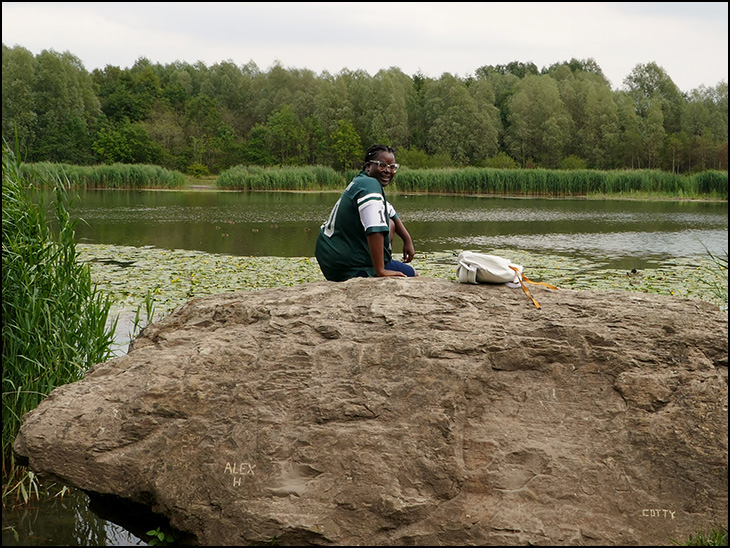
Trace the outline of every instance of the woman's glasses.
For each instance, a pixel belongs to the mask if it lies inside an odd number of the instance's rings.
[[[388,168],[394,172],[397,172],[400,166],[400,165],[396,163],[392,164],[388,164],[385,162],[377,160],[378,161],[369,161],[369,163],[377,165],[380,170],[384,170],[384,169]]]

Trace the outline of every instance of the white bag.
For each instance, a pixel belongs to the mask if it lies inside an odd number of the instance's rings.
[[[523,266],[512,263],[509,259],[497,256],[468,251],[464,251],[458,256],[457,279],[460,283],[478,284],[483,283],[505,284],[509,287],[521,287],[525,293],[531,300],[537,309],[541,308],[539,303],[533,298],[525,283],[539,285],[555,290],[559,288],[544,282],[534,282],[525,277]]]
[[[498,283],[519,284],[524,269],[522,265],[514,264],[508,259],[498,256],[479,253],[468,251],[464,251],[458,255],[457,279],[461,283],[469,283],[473,284],[484,283]]]

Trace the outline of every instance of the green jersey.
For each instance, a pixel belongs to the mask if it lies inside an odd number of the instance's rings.
[[[397,218],[395,210],[387,203],[382,185],[377,179],[368,176],[362,171],[350,183],[334,206],[327,220],[322,224],[315,247],[315,256],[326,279],[333,281],[342,281],[357,276],[359,271],[365,271],[371,277],[376,275],[372,262],[366,237],[373,233],[382,233],[384,249],[384,265],[391,261],[390,232],[389,218]]]

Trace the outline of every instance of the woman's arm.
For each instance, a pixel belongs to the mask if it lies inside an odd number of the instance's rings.
[[[407,263],[411,262],[415,254],[415,250],[412,239],[405,226],[399,218],[393,219],[396,234],[403,240],[403,261]]]
[[[384,264],[384,250],[383,241],[384,233],[380,232],[375,232],[367,235],[367,240],[369,251],[374,268],[375,268],[376,276],[381,277],[406,277],[405,273],[385,269]],[[387,233],[384,234],[387,238]]]

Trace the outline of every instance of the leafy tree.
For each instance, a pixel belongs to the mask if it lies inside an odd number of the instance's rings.
[[[184,166],[183,158],[186,146],[186,137],[184,129],[184,115],[180,110],[176,110],[171,106],[167,105],[164,100],[159,100],[151,110],[148,117],[142,124],[150,138],[160,149],[160,164],[169,169],[181,170]]]
[[[689,94],[689,99],[682,113],[681,129],[689,137],[690,143],[685,150],[685,154],[689,170],[693,167],[712,168],[721,168],[722,163],[717,161],[718,154],[722,149],[722,143],[727,143],[727,84],[722,83],[715,88],[700,87]],[[696,152],[693,156],[691,151]]]
[[[569,62],[562,62],[553,64],[547,69],[543,71],[543,74],[548,74],[554,77],[558,80],[562,79],[559,74],[569,74],[576,78],[589,74],[594,76],[593,81],[597,80],[610,89],[610,83],[605,76],[602,70],[594,58],[582,59],[571,58]]]
[[[345,120],[352,119],[352,113],[353,111],[347,87],[347,82],[345,78],[324,73],[322,77],[322,82],[320,88],[320,93],[314,98],[312,115],[317,121],[326,135],[332,134],[338,127],[341,120]]]
[[[30,51],[22,47],[8,48],[2,44],[2,138],[4,143],[10,143],[13,147],[17,144],[25,157],[36,138],[36,124],[37,114],[34,100],[35,72],[35,58]]]
[[[561,98],[572,120],[571,138],[564,152],[587,160],[591,168],[608,169],[613,165],[610,153],[619,138],[618,109],[613,95],[603,77],[592,73],[581,71],[574,75],[572,72],[558,81]],[[566,69],[565,65],[555,68],[556,73]]]
[[[377,131],[378,125],[373,126],[372,118],[377,116],[382,107],[381,99],[375,94],[375,90],[370,77],[364,70],[353,71],[344,70],[339,73],[337,77],[345,87],[348,103],[349,118],[342,118],[337,122],[339,130],[341,120],[349,120],[359,138],[361,150],[366,148],[386,137],[377,133],[373,133],[373,127]]]
[[[465,165],[478,163],[497,151],[498,128],[496,124],[496,113],[490,104],[483,104],[485,95],[477,93],[473,96],[465,83],[448,74],[444,74],[438,81],[429,84],[425,89],[425,116],[428,127],[429,153],[434,154],[442,153],[449,155],[455,165]],[[482,103],[477,102],[477,97]]]
[[[269,128],[264,124],[257,124],[251,131],[248,139],[244,145],[243,150],[243,158],[246,164],[250,164],[264,166],[270,166],[275,164],[275,160],[271,153],[271,147],[270,142],[271,140]]]
[[[262,75],[261,79],[257,83],[259,87],[256,91],[256,100],[252,105],[252,113],[257,121],[264,122],[276,111],[283,107],[286,104],[292,104],[293,98],[293,91],[296,86],[294,75],[288,71],[278,62],[272,66],[268,72]]]
[[[115,123],[126,119],[132,122],[144,120],[149,114],[157,100],[162,96],[161,82],[159,77],[147,59],[139,59],[131,70],[125,70],[109,65],[102,70],[94,70],[93,75],[93,81],[98,87],[101,107],[108,120]]]
[[[316,116],[312,115],[305,118],[302,122],[302,146],[303,160],[305,165],[328,165],[331,163],[328,148],[328,140],[327,135],[319,119]]]
[[[520,79],[524,78],[529,75],[537,76],[539,72],[536,65],[532,62],[526,63],[517,61],[513,61],[505,65],[487,66],[482,66],[475,71],[478,76],[489,78],[492,74],[513,75]]]
[[[665,131],[663,123],[663,115],[661,107],[659,103],[654,102],[650,106],[646,116],[640,119],[641,123],[640,125],[642,136],[642,147],[645,152],[645,168],[654,169],[658,168],[660,151],[665,137]]]
[[[640,167],[641,145],[642,141],[639,116],[636,112],[632,98],[625,92],[617,92],[614,96],[618,110],[619,130],[621,137],[615,148],[612,152],[612,156],[616,158],[620,167],[633,169]]]
[[[341,120],[337,128],[330,137],[332,151],[337,168],[343,171],[357,167],[361,159],[363,147],[353,125],[350,121]]]
[[[513,74],[487,70],[480,71],[478,68],[477,73],[477,81],[483,79],[488,82],[492,89],[494,94],[494,105],[499,113],[500,121],[500,131],[498,139],[498,143],[501,150],[506,149],[505,140],[506,133],[509,127],[510,123],[508,115],[509,111],[508,105],[517,88],[520,78]]]
[[[397,148],[407,143],[409,138],[408,111],[409,96],[413,93],[412,80],[399,69],[395,68],[378,71],[373,80],[373,97],[378,102],[373,106],[375,110],[369,118],[371,124],[369,133],[371,138],[366,142],[375,143],[390,143]]]
[[[663,164],[667,164],[671,165],[671,171],[677,173],[682,163],[682,159],[688,146],[688,139],[686,133],[681,132],[678,134],[674,134],[668,135],[665,141],[663,153]]]
[[[105,163],[156,164],[162,159],[162,150],[160,146],[152,141],[143,124],[137,122],[132,124],[129,120],[125,119],[115,125],[107,123],[102,129],[93,145],[94,150]]]
[[[210,141],[209,157],[213,167],[213,171],[219,173],[231,167],[239,164],[243,155],[243,145],[242,140],[236,137],[232,128],[226,124],[220,124],[218,133]]]
[[[272,155],[280,165],[302,165],[302,160],[304,137],[304,131],[295,113],[290,105],[283,105],[280,110],[273,113],[269,118],[268,122],[269,136]]]
[[[423,169],[429,167],[429,157],[425,151],[415,148],[403,148],[396,151],[396,156],[398,163],[411,169]]]
[[[37,112],[35,138],[29,147],[28,161],[45,160],[55,162],[86,164],[94,161],[91,153],[92,131],[100,112],[100,104],[95,94],[90,76],[84,69],[79,59],[67,52],[60,54],[53,51],[44,50],[36,59],[33,88],[33,101]]]
[[[212,141],[221,131],[222,122],[216,101],[209,96],[199,94],[187,99],[184,109],[184,124],[186,141],[185,160],[185,166],[194,163],[202,163],[212,170],[215,159],[215,152],[212,147]]]
[[[582,170],[587,168],[587,164],[585,160],[579,157],[574,155],[570,155],[562,159],[560,162],[559,168],[563,170]]]
[[[509,103],[509,116],[510,126],[506,141],[512,156],[520,160],[523,166],[527,166],[528,160],[533,159],[542,167],[556,167],[569,138],[570,118],[560,97],[556,82],[548,76],[527,76],[517,84],[517,91]]]
[[[681,115],[684,105],[684,99],[681,93],[664,69],[653,62],[645,64],[638,64],[624,80],[624,87],[635,102],[637,113],[642,117],[647,117],[652,103],[659,103],[662,110],[663,125],[666,132],[671,133],[679,131]]]
[[[404,144],[408,148],[417,149],[425,151],[427,140],[427,123],[425,119],[425,111],[424,106],[425,102],[424,93],[424,88],[428,79],[421,73],[417,73],[412,78],[412,92],[407,95],[407,101],[406,106],[408,114],[409,126],[409,134]]]
[[[493,156],[499,149],[499,137],[503,130],[499,111],[495,104],[495,95],[491,82],[484,80],[476,80],[468,88],[480,118],[474,121],[479,123],[481,127],[473,128],[481,134],[482,146],[479,153],[474,156],[472,162],[478,164],[482,157]]]

